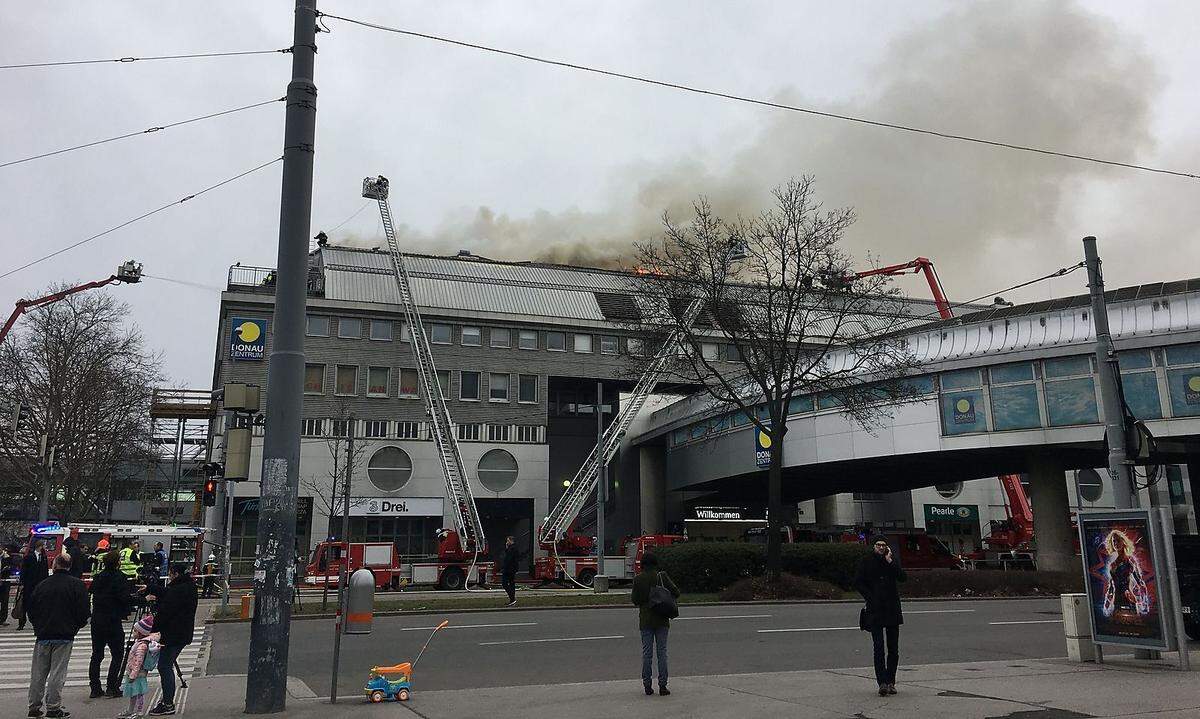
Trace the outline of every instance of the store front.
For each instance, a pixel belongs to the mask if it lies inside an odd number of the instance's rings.
[[[685,510],[684,531],[691,541],[741,541],[748,529],[766,526],[766,512],[764,507],[723,506],[698,505]]]
[[[234,500],[231,536],[231,556],[232,572],[234,576],[249,576],[252,572],[257,550],[257,535],[260,497],[239,497]],[[306,558],[309,551],[312,526],[313,497],[297,497],[296,514],[296,545],[299,557]]]
[[[940,539],[956,554],[965,554],[981,548],[981,533],[979,511],[977,505],[949,504],[924,504],[924,513],[926,533]]]
[[[426,559],[437,554],[437,530],[445,526],[443,518],[443,500],[439,497],[352,497],[351,501],[349,523],[349,537],[352,542],[393,542],[402,560]],[[341,538],[342,516],[334,516],[330,518],[328,536],[337,539]]]

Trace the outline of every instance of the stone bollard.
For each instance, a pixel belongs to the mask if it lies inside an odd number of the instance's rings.
[[[1086,594],[1062,594],[1061,603],[1063,619],[1063,626],[1069,660],[1073,662],[1097,661],[1096,646],[1092,640],[1090,618],[1090,608]]]
[[[351,576],[347,587],[345,625],[344,634],[369,634],[372,628],[375,581],[374,575],[368,570],[364,568],[359,568]]]

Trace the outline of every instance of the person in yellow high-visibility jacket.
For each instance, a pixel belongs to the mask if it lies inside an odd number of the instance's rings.
[[[136,580],[140,566],[140,556],[138,552],[139,543],[135,541],[120,550],[120,571],[126,575],[130,580]]]

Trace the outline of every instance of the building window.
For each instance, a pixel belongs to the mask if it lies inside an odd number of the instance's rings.
[[[715,343],[700,343],[700,350],[702,359],[709,362],[718,360],[719,352],[719,346]]]
[[[438,370],[436,374],[440,388],[440,391],[443,399],[447,399],[452,396],[451,387],[451,374],[450,370]]]
[[[509,442],[511,425],[502,424],[487,424],[487,438],[489,442]]]
[[[517,425],[517,442],[526,443],[536,443],[540,441],[540,425]]]
[[[304,392],[307,394],[324,394],[325,364],[312,363],[305,366]]]
[[[1167,481],[1169,500],[1172,505],[1186,505],[1187,501],[1183,480],[1182,471],[1181,467],[1177,465],[1167,465],[1165,471]]]
[[[396,421],[396,437],[399,439],[420,439],[420,429],[421,423],[414,421]]]
[[[368,420],[365,424],[365,436],[368,438],[384,438],[388,436],[388,431],[390,422],[387,420]]]
[[[330,332],[330,319],[328,316],[316,315],[306,315],[306,335],[317,337],[328,337]]]
[[[480,327],[474,326],[463,326],[461,329],[461,345],[466,346],[481,346],[481,342],[482,332]]]
[[[340,317],[338,323],[338,338],[359,339],[362,337],[362,320],[357,318]]]
[[[402,342],[411,342],[411,337],[409,327],[406,322],[401,322],[400,338]]]
[[[461,441],[480,441],[482,434],[482,424],[478,423],[458,424],[458,439]]]
[[[539,380],[537,375],[523,375],[519,375],[518,400],[521,403],[537,403],[538,399],[538,384]]]
[[[475,401],[480,400],[480,372],[474,371],[460,371],[459,375],[460,379],[460,391],[459,396],[460,400]]]
[[[592,353],[592,336],[589,334],[574,334],[573,347],[575,352],[582,353]]]
[[[725,361],[733,362],[737,362],[741,361],[741,353],[737,345],[731,344],[725,346],[725,355],[724,357]]]
[[[518,477],[519,470],[517,462],[511,453],[503,449],[492,449],[482,456],[479,462],[477,469],[480,482],[487,489],[494,492],[502,492],[511,488],[515,483]]]
[[[399,383],[398,396],[404,398],[416,398],[420,396],[418,372],[414,369],[403,368],[399,370]]]
[[[939,495],[945,499],[953,499],[961,493],[963,486],[962,482],[939,484],[935,485],[935,489]]]
[[[452,340],[451,326],[443,324],[431,324],[429,331],[429,342],[437,344],[451,344]]]
[[[370,334],[369,336],[371,340],[382,341],[391,341],[393,338],[393,322],[390,320],[371,320],[369,330]]]
[[[600,336],[600,349],[602,354],[617,354],[619,351],[619,347],[618,338],[614,336]]]
[[[489,377],[489,400],[494,401],[509,401],[509,375],[502,373],[491,373]]]
[[[494,348],[511,348],[511,331],[506,328],[490,328],[490,346]]]
[[[399,448],[390,446],[381,448],[374,453],[369,460],[367,469],[368,479],[378,490],[389,492],[396,491],[404,487],[412,476],[412,461],[406,452]]]
[[[644,340],[637,338],[627,338],[626,343],[627,353],[632,356],[639,357],[644,356],[645,349]]]
[[[1077,474],[1077,487],[1080,498],[1088,502],[1096,502],[1100,500],[1104,492],[1104,486],[1099,474],[1093,471],[1079,471]]]
[[[552,351],[565,351],[565,333],[559,332],[547,332],[546,337],[546,349]]]
[[[390,369],[386,367],[369,367],[368,372],[367,395],[370,397],[387,397],[388,395]]]
[[[337,365],[336,372],[335,393],[338,395],[355,395],[357,392],[357,377],[358,367],[350,365]]]
[[[524,350],[538,350],[538,336],[536,331],[528,330],[520,330],[518,338],[518,348]]]
[[[336,437],[345,437],[349,436],[349,420],[345,419],[332,419],[332,425],[331,436]]]
[[[323,427],[324,421],[320,419],[302,419],[302,426],[301,435],[307,437],[320,437],[323,433]]]

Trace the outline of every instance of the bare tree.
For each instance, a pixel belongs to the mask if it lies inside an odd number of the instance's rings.
[[[775,205],[752,219],[725,220],[715,214],[706,200],[697,201],[692,221],[680,225],[665,215],[663,237],[635,245],[636,269],[629,280],[640,317],[628,323],[646,338],[646,346],[630,361],[646,364],[664,342],[677,341],[678,355],[669,366],[667,379],[699,388],[714,407],[741,413],[771,440],[767,504],[769,516],[767,566],[773,580],[780,572],[780,530],[784,517],[781,485],[783,452],[790,402],[815,395],[829,397],[858,424],[870,428],[890,402],[912,396],[908,385],[901,379],[915,364],[900,331],[918,320],[886,276],[856,278],[851,257],[839,246],[855,215],[849,207],[825,212],[813,196],[813,178],[806,177],[775,188]]]
[[[15,437],[11,431],[0,434],[0,484],[6,489],[0,501],[29,508],[37,505],[48,482],[50,511],[63,520],[104,515],[113,499],[133,495],[140,483],[140,472],[153,457],[149,411],[151,388],[162,380],[160,357],[147,351],[139,329],[124,324],[130,308],[102,291],[74,296],[31,312],[0,347],[0,396],[28,408]],[[53,464],[47,462],[53,448]]]

